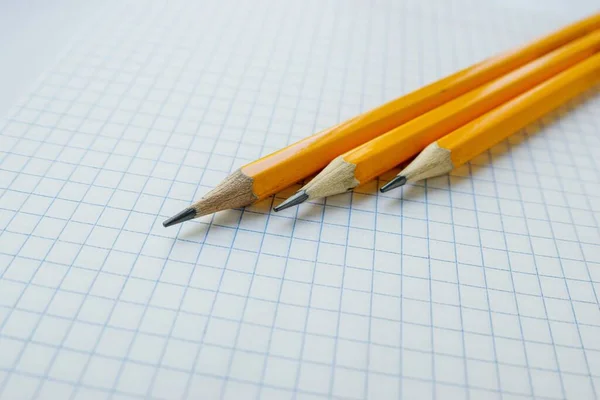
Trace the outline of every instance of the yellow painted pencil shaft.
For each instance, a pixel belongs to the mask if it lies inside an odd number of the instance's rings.
[[[495,108],[600,51],[600,29],[582,38],[572,42],[498,79],[471,91],[366,143],[347,152],[341,156],[345,162],[357,165],[354,174],[357,182],[364,183],[389,170],[418,153],[428,145]]]
[[[252,180],[252,191],[257,200],[267,197],[323,168],[335,157],[425,113],[477,87],[493,80],[595,30],[600,28],[600,13],[596,13],[548,35],[535,40],[525,45],[490,58],[392,101],[329,129],[320,132],[244,166],[240,170],[242,174]]]
[[[596,54],[512,100],[502,105],[447,135],[437,141],[438,146],[451,151],[452,164],[456,167],[466,162],[548,113],[600,82],[600,54]]]

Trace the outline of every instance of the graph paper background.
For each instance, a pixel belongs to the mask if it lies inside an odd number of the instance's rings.
[[[67,45],[64,54],[0,123],[0,399],[133,399],[137,398],[264,399],[521,398],[597,398],[600,394],[600,161],[600,97],[594,92],[446,176],[383,195],[376,190],[392,173],[351,193],[275,214],[269,210],[299,186],[244,210],[232,210],[164,230],[161,221],[191,203],[240,165],[484,58],[543,34],[594,10],[593,2],[527,4],[468,0],[403,1],[313,0],[207,1],[179,0],[113,3]]]

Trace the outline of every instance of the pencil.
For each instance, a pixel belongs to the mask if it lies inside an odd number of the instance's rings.
[[[600,54],[596,54],[502,105],[427,146],[414,160],[393,179],[381,188],[381,192],[386,192],[407,183],[445,174],[468,161],[496,144],[600,82]]]
[[[371,180],[413,156],[432,142],[555,75],[580,61],[589,57],[600,50],[600,29],[582,38],[568,44],[504,76],[471,91],[378,137],[337,157],[311,181],[292,196],[276,207],[277,211],[299,204],[307,200],[320,198],[346,192],[361,184]]]
[[[219,184],[202,198],[179,213],[163,222],[165,227],[222,210],[246,206],[272,195],[294,183],[311,175],[323,168],[335,157],[449,101],[475,88],[523,65],[595,30],[600,28],[600,12],[523,46],[483,61],[381,106],[373,110],[299,141],[287,147],[241,167]]]

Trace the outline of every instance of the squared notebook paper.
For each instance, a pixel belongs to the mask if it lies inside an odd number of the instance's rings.
[[[299,184],[250,208],[222,212],[167,229],[160,223],[203,195],[237,167],[483,59],[523,43],[598,10],[598,2],[538,2],[454,0],[175,1],[109,2],[91,23],[80,27],[57,60],[0,122],[0,399],[397,399],[518,399],[592,399],[600,397],[600,93],[597,88],[448,175],[384,194],[377,192],[398,170],[352,192],[274,214],[270,209],[299,188]]]

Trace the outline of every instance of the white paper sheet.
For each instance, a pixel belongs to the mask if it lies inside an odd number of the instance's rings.
[[[292,193],[297,186],[244,210],[231,210],[165,230],[160,223],[206,192],[237,167],[459,69],[598,10],[595,2],[548,2],[527,4],[462,0],[316,1],[174,1],[123,2],[110,7],[76,35],[62,56],[0,124],[0,399],[131,399],[135,398],[252,399],[529,398],[591,399],[600,396],[600,160],[600,98],[596,90],[533,127],[509,139],[451,174],[383,195],[376,191],[394,172],[353,192],[275,214],[269,209]]]

